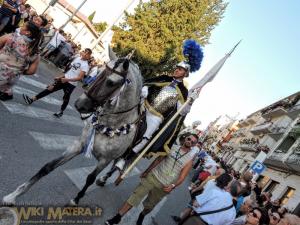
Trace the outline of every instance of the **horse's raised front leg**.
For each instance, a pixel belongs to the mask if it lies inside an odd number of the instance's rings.
[[[77,195],[75,198],[70,201],[71,206],[72,205],[76,205],[78,204],[80,199],[85,195],[85,193],[89,186],[91,186],[95,181],[97,176],[110,162],[111,161],[104,158],[103,158],[101,159],[100,159],[97,165],[97,166],[87,177],[85,185],[82,189]]]
[[[14,205],[17,197],[25,193],[38,181],[43,177],[47,175],[55,169],[69,161],[81,153],[81,150],[84,144],[87,137],[86,138],[88,131],[87,133],[88,128],[87,127],[83,130],[82,135],[80,141],[76,140],[72,146],[71,148],[66,151],[59,157],[44,165],[34,176],[30,178],[30,180],[17,187],[17,189],[11,193],[3,197],[3,201],[2,199],[3,204]]]

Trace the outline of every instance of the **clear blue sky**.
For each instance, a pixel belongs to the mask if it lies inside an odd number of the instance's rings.
[[[255,0],[249,1],[231,0],[227,8],[224,17],[218,26],[213,30],[209,45],[205,46],[204,50],[205,56],[200,72],[196,74],[192,74],[189,80],[190,85],[200,78],[227,52],[232,48],[237,41],[243,39],[242,43],[228,60],[213,82],[207,85],[203,90],[199,98],[195,103],[191,112],[187,118],[185,123],[189,124],[194,120],[202,120],[204,127],[219,115],[226,114],[233,116],[240,112],[240,117],[244,117],[253,112],[300,90],[300,76],[299,72],[300,58],[300,1],[296,0],[288,0],[284,1],[272,0]],[[97,10],[96,20],[112,22],[129,1],[119,0],[101,0],[102,3]],[[94,0],[88,0],[82,11],[88,15],[95,10]],[[78,4],[83,0],[70,0],[70,3]]]
[[[204,74],[226,52],[241,38],[243,41],[226,63],[214,81],[205,88],[202,92],[199,99],[187,120],[190,123],[197,118],[203,121],[204,126],[220,114],[228,114],[232,116],[238,112],[243,117],[259,109],[293,93],[300,91],[300,76],[299,72],[300,56],[300,28],[299,24],[300,18],[300,2],[291,0],[285,1],[262,1],[256,0],[248,1],[232,0],[229,3],[224,17],[219,25],[213,30],[210,44],[204,48],[205,56],[204,62],[200,72],[200,76]]]

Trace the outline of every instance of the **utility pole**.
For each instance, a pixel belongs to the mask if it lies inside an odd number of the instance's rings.
[[[131,0],[127,5],[124,10],[123,9],[119,16],[115,19],[113,23],[109,26],[108,27],[93,44],[91,48],[92,48],[92,51],[102,39],[111,29],[121,18],[124,14],[125,11],[129,9],[128,8],[137,0]]]
[[[54,6],[58,1],[59,0],[51,0],[45,10],[43,11],[42,15],[44,15],[49,8],[50,6]]]
[[[66,28],[65,27],[73,18],[81,8],[86,2],[88,0],[83,0],[83,1],[78,7],[72,14],[69,18],[65,23],[65,24],[60,27],[60,29]]]

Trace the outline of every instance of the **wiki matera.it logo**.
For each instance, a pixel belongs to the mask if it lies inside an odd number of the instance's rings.
[[[99,207],[67,207],[49,206],[45,207],[41,206],[17,206],[15,207],[0,207],[0,225],[11,225],[34,224],[40,224],[38,225],[47,224],[70,224],[74,225],[81,224],[79,225],[92,224],[93,219],[101,216],[103,210]]]

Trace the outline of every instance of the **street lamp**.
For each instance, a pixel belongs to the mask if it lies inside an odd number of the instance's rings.
[[[83,0],[83,1],[78,7],[72,14],[69,18],[65,23],[65,24],[60,27],[60,29],[66,28],[65,27],[73,18],[81,8],[86,2],[88,0]]]

